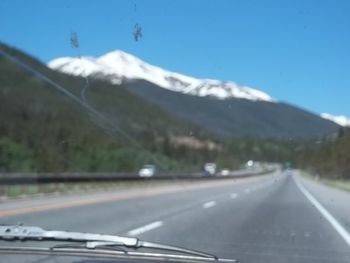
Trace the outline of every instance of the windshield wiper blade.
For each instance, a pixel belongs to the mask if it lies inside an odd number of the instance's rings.
[[[173,246],[139,240],[138,238],[130,237],[125,237],[114,235],[97,234],[80,232],[58,231],[46,230],[36,226],[8,225],[0,225],[0,239],[11,241],[19,240],[24,241],[28,240],[37,241],[52,241],[75,242],[83,242],[86,249],[96,249],[118,247],[122,247],[136,249],[142,248],[159,250],[163,250],[197,256],[203,258],[211,259],[214,261],[222,261],[214,255],[189,249]],[[50,248],[50,249],[65,248],[74,248],[71,244],[60,244]],[[126,250],[120,250],[126,254],[130,254]],[[75,248],[82,249],[82,245]],[[236,260],[232,260],[232,262],[237,262]]]
[[[99,241],[114,242],[117,246],[117,244],[128,247],[136,247],[139,241],[137,238],[126,237],[122,237],[114,235],[95,234],[78,232],[58,231],[45,230],[39,227],[35,226],[9,225],[0,225],[0,238],[6,240],[23,240],[21,241],[30,240],[34,240],[39,241],[43,240],[64,241],[80,242]]]

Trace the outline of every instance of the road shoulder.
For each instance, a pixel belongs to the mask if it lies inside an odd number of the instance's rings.
[[[350,193],[321,183],[311,179],[298,175],[298,180],[300,180],[305,188],[334,216],[342,225],[350,233]]]

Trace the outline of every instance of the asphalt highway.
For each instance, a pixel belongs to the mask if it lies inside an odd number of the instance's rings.
[[[50,229],[77,231],[135,236],[143,240],[158,242],[199,250],[214,254],[220,257],[237,259],[241,262],[318,262],[350,262],[350,241],[349,232],[350,220],[347,216],[349,211],[350,196],[348,193],[336,194],[330,190],[301,178],[296,170],[283,173],[281,172],[255,178],[222,180],[218,183],[211,182],[201,186],[180,184],[176,187],[157,190],[155,194],[123,193],[123,197],[94,195],[79,195],[72,197],[58,197],[45,204],[45,200],[35,201],[41,209],[23,210],[23,206],[31,203],[30,201],[14,202],[11,207],[7,203],[0,204],[0,223],[15,223],[20,222],[26,225],[35,225]],[[63,206],[55,206],[57,202],[68,203]]]

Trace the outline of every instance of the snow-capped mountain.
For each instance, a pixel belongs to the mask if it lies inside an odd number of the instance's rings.
[[[347,117],[342,115],[338,116],[336,116],[326,113],[322,113],[321,116],[322,117],[325,119],[332,121],[336,123],[341,126],[346,127],[350,127],[350,118]]]
[[[53,69],[76,76],[87,76],[107,79],[115,84],[119,84],[125,81],[139,79],[145,80],[155,84],[163,88],[187,94],[201,96],[211,96],[219,99],[236,98],[241,98],[255,101],[259,100],[262,101],[275,102],[273,98],[264,92],[259,90],[244,86],[240,86],[233,82],[227,82],[218,80],[206,79],[199,79],[173,72],[168,71],[156,66],[151,65],[132,55],[119,50],[116,50],[96,58],[94,57],[83,57],[79,58],[65,57],[55,59],[48,63],[48,66]]]

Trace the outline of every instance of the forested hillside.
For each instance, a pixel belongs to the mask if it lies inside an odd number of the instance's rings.
[[[109,122],[107,123],[102,119],[90,113],[73,100],[55,89],[50,85],[2,56],[0,56],[0,162],[0,170],[5,171],[126,171],[133,170],[148,162],[159,162],[163,167],[180,165],[182,158],[171,159],[162,153],[170,150],[166,147],[173,147],[168,138],[190,135],[200,140],[208,135],[196,126],[182,121],[157,107],[141,99],[119,86],[114,86],[108,83],[90,80],[86,95],[87,103],[100,112]],[[38,61],[17,50],[1,45],[1,49],[19,59],[34,69],[44,74],[80,98],[80,93],[86,83],[86,79],[74,77],[52,71]],[[172,155],[176,155],[177,150],[171,150]],[[123,130],[123,136],[118,130]],[[206,151],[205,146],[202,150]]]
[[[304,168],[324,176],[339,178],[350,178],[350,132],[346,129],[340,129],[338,134],[333,133],[328,136],[300,140],[293,139],[246,137],[234,137],[214,135],[204,128],[182,119],[147,100],[131,92],[122,85],[113,85],[107,82],[71,76],[53,71],[37,60],[16,49],[0,44],[0,50],[4,51],[59,84],[84,104],[84,99],[80,94],[86,86],[86,104],[99,112],[101,116],[95,114],[33,73],[22,68],[1,54],[0,57],[0,172],[98,172],[135,171],[146,163],[154,163],[163,169],[178,171],[199,171],[205,162],[217,162],[219,168],[238,168],[249,160],[270,162],[289,163],[294,167]]]

